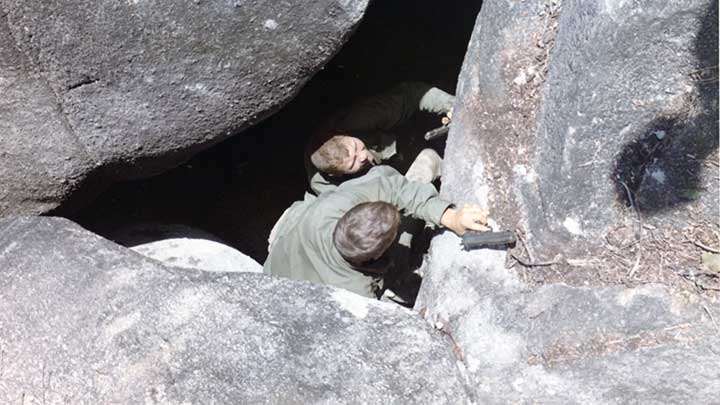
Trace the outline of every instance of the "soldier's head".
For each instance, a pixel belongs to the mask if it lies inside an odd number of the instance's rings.
[[[363,141],[355,137],[350,136],[346,134],[336,134],[327,139],[324,143],[311,154],[310,159],[312,163],[320,172],[335,176],[354,174],[366,167],[373,162],[373,158]]]
[[[342,216],[334,229],[333,240],[335,246],[345,260],[356,267],[360,267],[368,271],[378,271],[381,269],[373,269],[372,262],[379,260],[392,244],[396,238],[400,221],[400,215],[398,210],[394,205],[381,201],[358,204]]]

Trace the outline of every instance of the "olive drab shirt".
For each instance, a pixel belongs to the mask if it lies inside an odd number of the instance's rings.
[[[346,131],[351,135],[362,140],[379,165],[397,154],[397,140],[394,134],[388,131],[407,121],[418,110],[431,113],[442,114],[446,113],[452,108],[455,97],[439,89],[420,82],[404,82],[384,93],[364,99],[354,104],[348,109],[338,112],[323,127],[329,129],[334,129]],[[317,195],[335,188],[347,178],[333,178],[319,173],[310,162],[308,154],[306,158],[306,167],[311,190]],[[307,151],[311,154],[315,151]]]
[[[302,280],[339,287],[367,297],[377,298],[377,294],[382,286],[381,281],[359,271],[342,258],[333,243],[333,233],[338,220],[353,207],[364,202],[384,201],[395,205],[401,210],[402,214],[412,216],[434,224],[439,224],[442,214],[451,204],[439,198],[438,193],[434,186],[410,181],[390,166],[376,166],[363,176],[346,182],[334,189],[324,193],[317,197],[307,194],[305,200],[294,203],[289,209],[286,216],[278,226],[277,236],[264,266],[264,273],[297,280]]]

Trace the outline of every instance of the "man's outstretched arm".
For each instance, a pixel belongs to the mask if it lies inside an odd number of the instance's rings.
[[[387,130],[405,122],[417,111],[422,111],[439,114],[445,114],[452,108],[455,97],[437,88],[421,82],[403,82],[385,92],[365,99],[353,104],[349,109],[342,112],[335,118],[333,125],[336,129],[351,131],[362,131]]]
[[[487,213],[477,206],[465,206],[459,209],[455,208],[451,202],[441,199],[433,184],[420,183],[411,181],[389,166],[376,166],[365,177],[348,182],[341,186],[344,193],[359,194],[358,202],[371,201],[384,201],[395,205],[406,214],[447,228],[460,235],[469,230],[486,230]]]

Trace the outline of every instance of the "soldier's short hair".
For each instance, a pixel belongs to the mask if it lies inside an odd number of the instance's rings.
[[[336,135],[331,137],[311,154],[310,159],[313,165],[321,172],[333,175],[340,175],[344,174],[342,167],[343,163],[350,155],[346,147],[342,142],[342,135]]]
[[[400,215],[398,210],[394,205],[381,201],[358,204],[343,215],[338,222],[333,232],[333,242],[343,258],[353,265],[361,266],[379,258],[392,244],[396,238],[400,222]]]

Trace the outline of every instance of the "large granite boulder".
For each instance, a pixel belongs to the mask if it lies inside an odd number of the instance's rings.
[[[433,239],[430,255],[423,268],[425,276],[415,307],[432,323],[450,336],[479,403],[618,403],[716,403],[720,392],[720,326],[716,323],[720,315],[720,305],[712,304],[696,294],[675,294],[663,286],[650,284],[635,288],[613,287],[574,287],[556,283],[532,289],[514,270],[504,268],[505,252],[501,250],[460,251],[460,238],[448,232]]]
[[[291,99],[311,76],[338,51],[362,18],[368,0],[319,0],[306,2],[248,1],[197,1],[186,4],[173,1],[102,1],[76,0],[59,2],[2,0],[0,4],[0,88],[3,96],[0,120],[0,149],[4,150],[0,164],[0,215],[44,212],[67,200],[90,177],[93,181],[87,186],[95,192],[109,181],[149,176],[179,164],[200,151],[262,120]]]
[[[253,259],[232,247],[216,236],[205,231],[185,225],[177,224],[144,223],[128,226],[106,235],[109,239],[138,253],[172,267],[218,272],[262,272],[262,265]]]
[[[718,231],[720,180],[718,176],[718,63],[717,0],[697,0],[677,2],[616,1],[572,1],[512,2],[488,0],[483,3],[460,75],[453,124],[447,144],[442,193],[451,199],[486,203],[502,228],[523,230],[530,251],[537,261],[557,260],[566,263],[582,263],[596,269],[612,266],[615,261],[606,255],[611,249],[627,272],[635,265],[650,272],[672,265],[685,268],[698,263],[701,251],[688,241],[712,247],[720,243],[711,230]],[[660,260],[660,253],[683,249],[683,255]]]
[[[718,276],[700,268],[701,251],[716,247],[719,181],[717,175],[717,1],[693,0],[680,2],[586,1],[511,2],[487,0],[483,4],[460,76],[454,117],[445,155],[442,194],[452,201],[486,204],[499,227],[519,231],[519,240],[514,250],[461,251],[459,238],[447,232],[435,238],[423,268],[424,278],[415,309],[450,336],[480,403],[714,403],[720,390],[720,324],[720,306],[699,280],[701,273],[716,281]],[[633,289],[619,284],[643,282]]]
[[[5,17],[0,14],[0,106],[0,215],[11,215],[25,212],[34,213],[47,211],[55,207],[60,201],[64,201],[80,187],[85,179],[91,175],[95,165],[81,143],[74,135],[56,100],[56,96],[40,74],[34,70],[26,55],[14,46],[14,42]]]
[[[251,273],[215,273],[183,270],[165,266],[93,234],[66,220],[48,217],[0,219],[0,392],[1,403],[411,403],[461,403],[469,401],[463,381],[445,337],[431,328],[413,312],[398,306],[367,299],[342,290]]]

